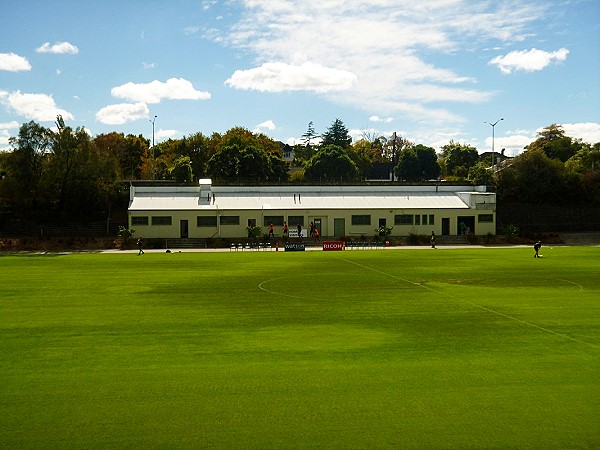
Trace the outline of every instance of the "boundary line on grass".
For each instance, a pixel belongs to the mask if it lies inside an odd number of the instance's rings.
[[[392,274],[343,258],[338,258],[346,262],[371,271],[396,279],[405,283],[420,287],[453,299],[499,316],[501,316],[514,321],[533,328],[582,344],[598,349],[600,349],[600,345],[588,342],[534,324],[509,315],[458,297],[452,294],[441,291],[417,282],[414,282]],[[575,283],[571,283],[579,286],[583,290],[582,286]],[[560,280],[563,281],[569,281],[565,280]]]

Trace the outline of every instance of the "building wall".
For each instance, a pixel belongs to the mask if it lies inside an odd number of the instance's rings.
[[[477,208],[420,210],[407,209],[399,211],[389,210],[313,210],[293,211],[267,210],[205,211],[134,211],[129,213],[129,227],[136,229],[136,235],[148,238],[178,238],[182,237],[197,238],[247,238],[246,228],[250,222],[261,226],[263,235],[267,233],[269,217],[273,219],[276,236],[282,236],[282,222],[287,221],[290,230],[295,229],[300,217],[303,231],[309,228],[311,222],[315,222],[320,219],[320,236],[341,237],[335,232],[336,218],[339,225],[343,219],[343,235],[349,237],[374,236],[381,223],[392,228],[391,236],[406,236],[410,234],[429,235],[433,231],[437,235],[449,234],[454,235],[461,233],[461,222],[477,235],[495,234],[496,226],[495,210],[479,204]],[[187,237],[182,232],[182,221],[187,221]]]

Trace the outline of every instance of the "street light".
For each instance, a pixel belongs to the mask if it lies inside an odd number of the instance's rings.
[[[154,143],[155,127],[155,123],[157,116],[156,114],[153,119],[153,120],[148,119],[152,124],[152,179],[154,182],[155,178],[155,174],[154,151]]]
[[[494,167],[495,146],[495,127],[498,122],[504,120],[504,118],[499,118],[496,122],[492,123],[485,121],[483,122],[489,124],[492,128],[492,167]]]

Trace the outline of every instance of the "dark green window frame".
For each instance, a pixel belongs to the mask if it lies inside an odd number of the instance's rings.
[[[149,220],[148,216],[132,216],[131,218],[131,222],[132,226],[137,225],[137,226],[148,225],[149,221]]]
[[[479,214],[478,217],[478,222],[481,223],[493,223],[493,214]]]
[[[240,224],[240,220],[239,216],[220,216],[220,224],[223,225],[238,225]]]
[[[168,226],[172,225],[172,217],[170,216],[152,216],[152,225],[155,226]]]
[[[351,223],[355,226],[366,225],[371,225],[371,215],[352,215]]]
[[[197,227],[216,227],[217,225],[217,217],[215,216],[197,216]]]
[[[411,214],[398,214],[400,215],[395,215],[394,220],[394,224],[397,225],[413,225],[414,223],[414,216]]]
[[[287,222],[289,227],[297,226],[299,224],[302,226],[304,226],[304,216],[288,216],[288,220]]]
[[[264,216],[264,226],[268,226],[272,222],[274,226],[283,226],[284,218],[284,216]]]

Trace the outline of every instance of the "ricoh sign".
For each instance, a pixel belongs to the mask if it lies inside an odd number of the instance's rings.
[[[342,241],[327,241],[323,242],[323,250],[326,251],[340,251],[344,250],[344,242]]]

